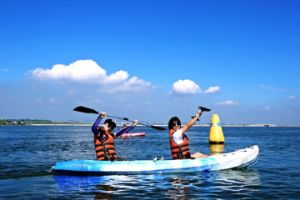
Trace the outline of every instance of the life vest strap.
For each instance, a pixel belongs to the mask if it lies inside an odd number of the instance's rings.
[[[105,148],[107,152],[107,150],[114,150],[115,152],[115,148]],[[96,153],[102,152],[103,150],[102,148],[101,150],[97,150]]]
[[[114,143],[105,143],[103,144],[99,144],[94,146],[97,147],[101,147],[105,145],[105,146],[110,145],[114,145]]]
[[[179,145],[175,147],[171,147],[171,149],[177,149],[181,147],[189,147],[189,145],[187,144],[185,145]]]
[[[108,155],[106,154],[104,154],[102,155],[96,157],[99,158],[105,157],[108,158]],[[115,153],[113,153],[109,155],[113,156],[117,156],[116,155]]]
[[[188,149],[184,149],[186,150],[182,150],[182,153],[188,152],[190,150]],[[172,154],[177,154],[179,152],[172,152]]]

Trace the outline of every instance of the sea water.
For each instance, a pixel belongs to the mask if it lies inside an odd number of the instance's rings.
[[[190,149],[192,153],[197,151],[209,155],[229,152],[257,144],[260,149],[260,156],[256,164],[247,169],[234,169],[219,171],[166,174],[138,175],[79,176],[71,176],[55,174],[49,170],[59,161],[81,159],[96,159],[93,141],[93,134],[89,126],[0,126],[0,199],[7,199],[127,199],[243,199],[299,199],[300,193],[300,159],[298,153],[300,149],[300,127],[222,127],[226,144],[217,146],[208,145],[209,127],[193,127],[186,133],[189,137]],[[152,159],[157,156],[159,158],[171,159],[168,131],[161,131],[146,127],[137,127],[131,132],[146,132],[146,137],[119,138],[115,140],[115,146],[118,157],[137,160]]]

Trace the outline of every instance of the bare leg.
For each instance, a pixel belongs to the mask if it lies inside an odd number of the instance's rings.
[[[203,154],[199,152],[197,152],[193,154],[192,153],[191,157],[198,158],[205,158],[209,156]]]

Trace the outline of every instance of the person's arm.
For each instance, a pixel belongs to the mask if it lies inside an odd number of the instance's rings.
[[[199,110],[193,119],[186,124],[182,129],[182,134],[184,134],[196,121],[202,114],[202,112],[203,111]]]
[[[139,120],[135,120],[135,121],[132,125],[132,126],[125,128],[122,129],[115,133],[113,137],[114,137],[114,139],[124,134],[125,133],[126,133],[130,131],[137,125],[138,121]]]
[[[103,118],[107,116],[108,115],[104,112],[101,112],[101,113],[98,117],[96,121],[94,123],[92,127],[92,131],[95,135],[95,136],[99,137],[100,135],[99,127],[98,126],[100,122],[102,119]]]

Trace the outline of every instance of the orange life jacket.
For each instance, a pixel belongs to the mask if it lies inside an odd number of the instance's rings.
[[[94,135],[94,139],[95,149],[97,157],[97,160],[110,160],[112,161],[116,159],[117,158],[114,145],[114,138],[107,132],[103,129],[99,130],[109,138],[104,143],[100,142],[98,138]]]
[[[170,140],[170,145],[173,159],[187,159],[191,158],[190,153],[188,142],[188,138],[184,133],[183,136],[183,142],[180,144],[175,143],[172,137],[175,130],[170,130],[169,134]]]

